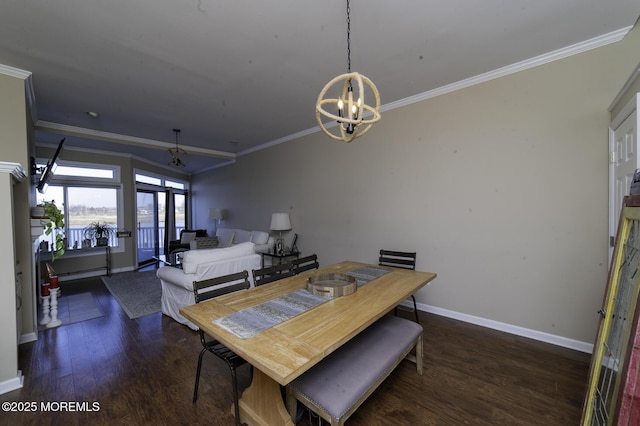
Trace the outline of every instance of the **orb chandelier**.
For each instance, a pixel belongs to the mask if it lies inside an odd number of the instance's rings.
[[[167,165],[172,165],[178,167],[186,167],[188,163],[188,155],[186,151],[178,147],[178,136],[180,132],[180,129],[173,129],[175,136],[175,148],[169,148],[167,154]]]
[[[347,58],[348,72],[334,78],[323,88],[318,97],[316,108],[316,118],[321,129],[325,134],[333,139],[343,141],[348,143],[364,134],[371,128],[372,124],[378,121],[381,117],[379,112],[380,104],[380,98],[377,88],[370,79],[359,73],[351,71],[350,24],[350,1],[347,0]],[[322,116],[338,122],[337,131],[331,132],[322,121]],[[370,91],[374,98],[375,104],[371,106],[365,103],[365,87]],[[324,98],[329,91],[341,93],[338,98]],[[331,107],[337,114],[329,111],[326,107]]]

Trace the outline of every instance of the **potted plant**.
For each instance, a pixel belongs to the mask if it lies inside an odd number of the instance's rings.
[[[91,240],[95,239],[96,243],[96,246],[107,246],[110,238],[115,232],[115,228],[110,224],[103,222],[98,221],[88,224],[83,230],[83,234],[85,239]]]
[[[50,201],[45,201],[38,206],[44,208],[44,215],[46,219],[42,217],[41,222],[45,230],[45,235],[50,236],[53,232],[54,236],[54,242],[52,246],[52,262],[63,255],[65,251],[64,230],[65,223],[64,222],[64,215],[60,209],[56,205],[54,200]]]

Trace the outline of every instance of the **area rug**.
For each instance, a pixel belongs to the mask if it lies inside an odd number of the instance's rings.
[[[133,319],[161,311],[161,294],[162,294],[160,281],[156,276],[156,270],[151,271],[137,272],[127,272],[115,274],[109,277],[102,277],[104,284],[128,316]]]
[[[91,292],[87,292],[67,295],[63,292],[57,300],[58,304],[58,309],[57,318],[62,321],[62,326],[76,323],[104,316],[104,313],[96,301]],[[38,323],[40,323],[43,314],[41,308],[39,308]],[[46,325],[38,325],[39,330],[43,330],[47,329]]]

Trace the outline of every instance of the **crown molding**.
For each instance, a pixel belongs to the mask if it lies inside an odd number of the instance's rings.
[[[18,78],[25,80],[25,94],[26,98],[27,106],[30,112],[33,124],[37,119],[37,111],[35,103],[35,93],[33,87],[32,73],[28,71],[12,67],[6,65],[0,64],[0,74]]]
[[[633,86],[640,77],[640,62],[635,68],[620,91],[618,93],[610,105],[608,110],[610,113],[625,94],[630,87]]]
[[[249,154],[253,152],[259,151],[282,143],[293,140],[315,133],[320,130],[319,126],[315,126],[315,127],[294,133],[274,140],[257,146],[252,148],[249,148],[238,153],[237,155],[241,156]]]
[[[22,181],[28,176],[20,163],[8,162],[0,161],[0,173],[7,173],[11,174],[16,181]]]
[[[20,78],[24,80],[25,80],[30,77],[31,77],[32,73],[28,71],[12,67],[6,65],[0,64],[0,74],[2,74],[13,77]]]
[[[383,112],[406,106],[442,95],[453,92],[502,77],[562,59],[600,47],[617,42],[623,39],[634,26],[630,26],[575,44],[507,66],[425,92],[382,105],[379,110]],[[264,149],[320,131],[320,127],[316,126],[311,128],[277,139],[238,153],[238,157],[244,155]],[[337,123],[328,123],[333,127]]]
[[[438,88],[409,97],[381,106],[381,111],[387,111],[429,99],[503,77],[559,60],[597,48],[620,41],[634,27],[630,26],[619,30],[541,55],[510,65]]]
[[[136,160],[152,166],[176,172],[175,167],[166,166],[134,154],[97,149],[71,146],[65,146],[65,151],[103,155],[134,159]],[[41,143],[36,142],[36,146],[54,149],[58,145]],[[189,173],[178,171],[177,172],[189,177]],[[46,161],[47,157],[40,160]],[[61,165],[66,162],[61,161]]]
[[[236,162],[235,158],[234,160],[230,160],[219,164],[208,167],[198,171],[196,174],[224,167],[235,164]]]
[[[155,149],[164,150],[175,147],[175,144],[144,138],[90,129],[50,122],[39,120],[35,124],[35,129],[63,135],[71,136],[124,144],[141,146]],[[180,146],[191,154],[232,160],[236,158],[236,154],[232,153],[185,145]]]

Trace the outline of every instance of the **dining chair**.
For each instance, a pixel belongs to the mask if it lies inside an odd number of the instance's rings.
[[[294,275],[294,271],[292,265],[287,262],[274,265],[255,270],[252,270],[254,284],[256,287],[262,285],[285,278],[290,277]]]
[[[210,352],[227,363],[231,372],[232,380],[236,425],[240,425],[239,417],[238,396],[238,390],[236,368],[246,363],[246,361],[215,339],[207,340],[202,329],[198,329],[201,342],[203,347],[199,354],[193,398],[193,403],[197,402],[200,376],[203,356],[206,352]],[[211,279],[193,283],[195,299],[196,304],[224,294],[246,289],[250,288],[250,283],[248,279],[248,273],[246,270],[241,272],[218,277]]]
[[[378,265],[383,266],[387,266],[413,270],[415,270],[417,253],[415,252],[404,252],[398,251],[380,250]],[[419,323],[418,313],[416,300],[414,295],[410,295],[413,302],[415,317],[415,321]],[[397,306],[394,311],[397,317]]]
[[[292,266],[294,274],[296,275],[309,270],[314,269],[318,269],[319,265],[316,253],[311,255],[300,258],[292,260],[290,263]]]

